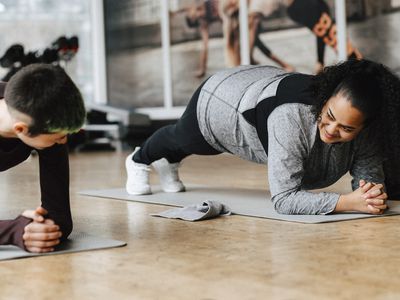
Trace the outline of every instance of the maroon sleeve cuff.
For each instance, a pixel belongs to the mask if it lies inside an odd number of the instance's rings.
[[[32,222],[32,219],[25,217],[21,215],[14,220],[10,220],[0,221],[0,245],[14,245],[26,251],[23,239],[24,230],[25,226]]]

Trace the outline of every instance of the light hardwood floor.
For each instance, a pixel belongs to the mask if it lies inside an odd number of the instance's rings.
[[[321,224],[300,224],[256,218],[233,216],[195,223],[151,217],[150,213],[164,210],[162,206],[80,196],[76,193],[82,189],[122,187],[125,179],[124,162],[126,153],[80,153],[71,155],[71,198],[75,229],[95,235],[128,241],[127,247],[62,255],[14,260],[0,262],[0,299],[205,299],[400,299],[400,216]],[[228,155],[211,157],[193,156],[184,161],[181,171],[181,176],[185,182],[233,187],[266,188],[266,169],[262,166],[246,162]],[[0,174],[0,218],[14,217],[23,210],[37,206],[39,197],[37,174],[37,157],[13,169]],[[151,181],[158,182],[154,175]]]

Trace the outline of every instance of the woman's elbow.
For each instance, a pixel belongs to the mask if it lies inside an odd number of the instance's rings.
[[[274,199],[274,197],[270,200],[272,200],[274,207],[275,211],[280,214],[284,214],[288,215],[293,213],[288,205],[287,206],[283,198],[278,199]]]

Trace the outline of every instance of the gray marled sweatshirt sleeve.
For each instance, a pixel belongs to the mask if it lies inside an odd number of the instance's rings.
[[[310,153],[312,146],[312,135],[316,135],[316,125],[314,129],[310,130],[310,125],[309,118],[301,116],[298,111],[296,112],[291,111],[293,105],[287,104],[279,107],[269,116],[268,121],[268,173],[270,190],[275,208],[278,213],[287,214],[327,214],[333,212],[335,208],[340,195],[335,193],[315,193],[302,190],[302,182],[304,174],[304,165]]]

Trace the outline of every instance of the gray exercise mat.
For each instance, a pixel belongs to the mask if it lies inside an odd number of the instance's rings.
[[[73,232],[70,236],[67,241],[58,246],[56,251],[48,253],[30,253],[23,250],[15,246],[0,246],[0,260],[6,260],[20,258],[39,256],[49,255],[53,255],[76,252],[86,251],[91,250],[111,248],[125,246],[126,242],[98,237],[90,235],[85,233],[79,232]]]
[[[90,196],[140,202],[182,207],[184,206],[202,203],[203,201],[210,200],[217,201],[229,207],[233,214],[287,221],[305,223],[321,223],[376,217],[395,215],[400,214],[400,201],[387,201],[390,208],[385,214],[379,216],[359,213],[346,213],[323,215],[288,215],[278,214],[274,209],[271,201],[269,192],[264,190],[210,187],[204,186],[189,185],[185,187],[188,191],[179,193],[167,193],[161,192],[159,187],[153,187],[153,194],[139,196],[129,195],[124,188],[114,189],[90,190],[81,191],[80,194]]]

